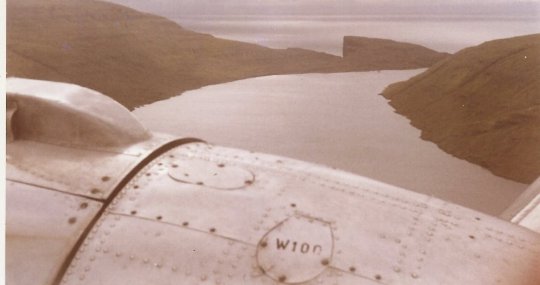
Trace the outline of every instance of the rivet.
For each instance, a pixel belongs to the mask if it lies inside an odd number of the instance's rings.
[[[135,210],[133,210],[129,213],[132,215],[136,215],[137,213],[137,211]]]
[[[357,269],[353,266],[352,265],[349,269],[350,272],[355,272],[356,270]]]
[[[216,233],[216,229],[214,228],[210,228],[210,232],[214,233],[215,231]]]
[[[327,266],[329,264],[329,260],[327,259],[323,259],[322,261],[321,259],[321,264],[325,266]]]
[[[94,188],[90,190],[91,194],[97,194],[101,192],[102,191],[96,188]]]
[[[292,207],[296,207],[296,204],[295,203],[291,203],[290,206]]]
[[[104,176],[100,179],[104,182],[106,182],[110,180],[110,177],[108,176]]]
[[[189,224],[189,222],[185,221],[187,222],[183,222],[182,225],[184,226],[188,226]]]
[[[419,278],[419,275],[418,274],[413,272],[412,274],[411,272],[411,277],[415,279]]]
[[[377,280],[381,280],[382,278],[382,276],[378,274],[376,275],[375,276],[376,281]]]
[[[72,217],[68,219],[68,223],[71,224],[72,224],[76,223],[77,219],[76,217]]]
[[[80,204],[80,209],[86,209],[88,207],[88,203],[84,202]]]
[[[287,278],[286,277],[285,275],[281,275],[280,277],[279,275],[278,281],[281,282],[285,282]]]
[[[162,220],[162,216],[157,216],[156,219],[158,220]]]
[[[268,246],[266,245],[268,245],[266,241],[262,241],[260,244],[260,247],[264,248]]]

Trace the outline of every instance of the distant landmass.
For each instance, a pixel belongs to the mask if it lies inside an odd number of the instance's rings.
[[[187,90],[195,89],[208,85],[263,75],[321,72],[337,72],[428,67],[438,60],[433,51],[417,46],[394,42],[390,43],[375,39],[361,39],[362,47],[357,46],[358,41],[345,39],[348,53],[345,59],[334,55],[297,48],[283,49],[273,49],[253,44],[221,39],[184,29],[166,18],[144,13],[122,6],[105,2],[86,0],[7,0],[7,76],[14,76],[76,83],[99,91],[112,97],[127,107],[132,108],[177,95]],[[361,50],[365,50],[369,61],[362,60]],[[377,48],[366,48],[372,42]],[[389,65],[388,58],[395,60]],[[407,52],[401,52],[400,48],[405,48]],[[424,53],[425,60],[419,60]],[[411,62],[418,63],[412,67]]]
[[[355,65],[370,69],[411,69],[427,67],[431,66],[435,63],[449,56],[449,54],[438,52],[416,44],[398,42],[391,40],[352,36],[345,36],[343,44],[343,56],[344,60]]]
[[[397,112],[409,118],[414,126],[422,130],[422,138],[432,141],[448,153],[485,167],[497,175],[525,183],[532,183],[540,174],[540,34],[536,34],[486,42],[478,46],[464,49],[452,56],[434,65],[425,72],[406,81],[390,85],[383,93]]]

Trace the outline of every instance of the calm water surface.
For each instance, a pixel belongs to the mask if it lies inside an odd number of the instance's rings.
[[[454,202],[492,214],[499,214],[517,197],[526,186],[494,176],[482,168],[451,156],[437,148],[435,144],[419,139],[420,131],[410,125],[407,119],[395,113],[384,98],[378,94],[390,83],[406,79],[424,70],[395,71],[267,76],[205,87],[198,90],[186,92],[181,96],[158,102],[137,109],[133,112],[152,130],[172,133],[182,136],[195,136],[217,144],[261,152],[276,154],[328,165]]]

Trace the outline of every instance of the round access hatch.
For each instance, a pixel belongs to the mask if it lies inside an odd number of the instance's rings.
[[[289,284],[301,283],[306,282],[315,278],[327,268],[331,261],[333,250],[333,237],[330,225],[326,222],[308,217],[296,216],[283,221],[267,233],[263,237],[259,242],[257,249],[257,261],[259,266],[267,276],[279,282]]]
[[[169,175],[175,180],[180,182],[206,186],[213,188],[225,190],[232,190],[242,188],[253,183],[254,181],[254,175],[249,171],[240,167],[196,159],[190,160],[176,160],[169,170]]]

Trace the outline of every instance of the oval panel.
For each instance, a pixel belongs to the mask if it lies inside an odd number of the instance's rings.
[[[299,216],[295,216],[284,221],[265,234],[259,242],[257,249],[257,261],[260,268],[266,275],[275,280],[282,283],[290,284],[306,282],[316,277],[320,274],[327,268],[331,261],[333,250],[333,237],[332,230],[329,223],[314,218]]]
[[[227,190],[232,190],[242,188],[253,183],[254,179],[254,175],[249,171],[243,168],[204,160],[195,160],[179,160],[172,164],[169,170],[169,174],[173,179],[181,182],[207,186],[218,189]]]

